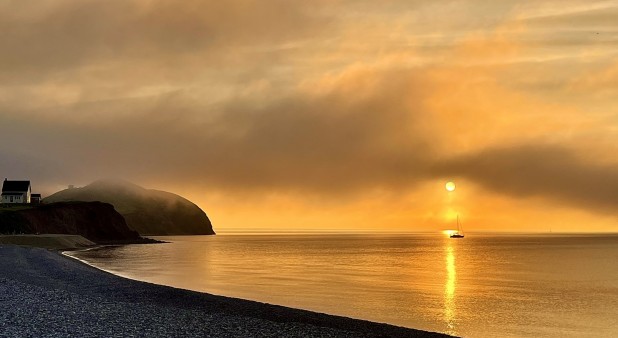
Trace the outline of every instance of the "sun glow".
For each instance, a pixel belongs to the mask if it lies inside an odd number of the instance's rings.
[[[450,181],[446,183],[445,187],[447,191],[452,192],[455,190],[455,183],[451,181]]]
[[[449,208],[445,211],[444,216],[444,220],[448,222],[455,222],[456,218],[457,220],[458,213],[457,211],[451,208]]]
[[[448,237],[449,237],[453,234],[457,233],[457,230],[443,230],[442,233]]]

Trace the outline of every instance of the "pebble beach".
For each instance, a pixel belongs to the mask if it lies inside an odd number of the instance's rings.
[[[405,328],[250,301],[190,291],[127,279],[104,272],[73,259],[64,256],[58,251],[39,248],[0,244],[0,337],[446,337],[446,335]]]

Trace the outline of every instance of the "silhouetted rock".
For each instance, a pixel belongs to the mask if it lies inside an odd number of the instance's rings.
[[[87,239],[100,244],[109,243],[135,243],[150,242],[151,240],[144,239],[135,231],[129,228],[124,218],[110,204],[99,202],[65,202],[34,206],[30,208],[18,210],[5,209],[0,212],[0,233],[7,234],[61,234],[80,235]]]
[[[44,199],[44,203],[67,201],[99,201],[112,204],[119,213],[123,215],[130,228],[137,231],[142,235],[215,235],[210,221],[205,213],[196,205],[183,197],[167,192],[143,188],[139,186],[125,181],[111,180],[100,180],[81,188],[67,189],[56,193]]]

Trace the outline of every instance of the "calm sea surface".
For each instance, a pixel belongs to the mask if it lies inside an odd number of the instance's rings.
[[[157,245],[132,245],[71,253],[97,267],[126,277],[188,289],[248,299],[468,337],[618,337],[618,236],[507,236],[471,235],[458,240],[439,235],[236,235],[160,237],[172,243]]]

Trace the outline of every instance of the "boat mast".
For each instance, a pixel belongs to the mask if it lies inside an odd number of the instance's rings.
[[[457,232],[459,235],[460,231],[460,225],[459,216],[457,213]]]
[[[459,222],[459,214],[457,214],[457,233],[460,234],[461,234],[461,222]]]

